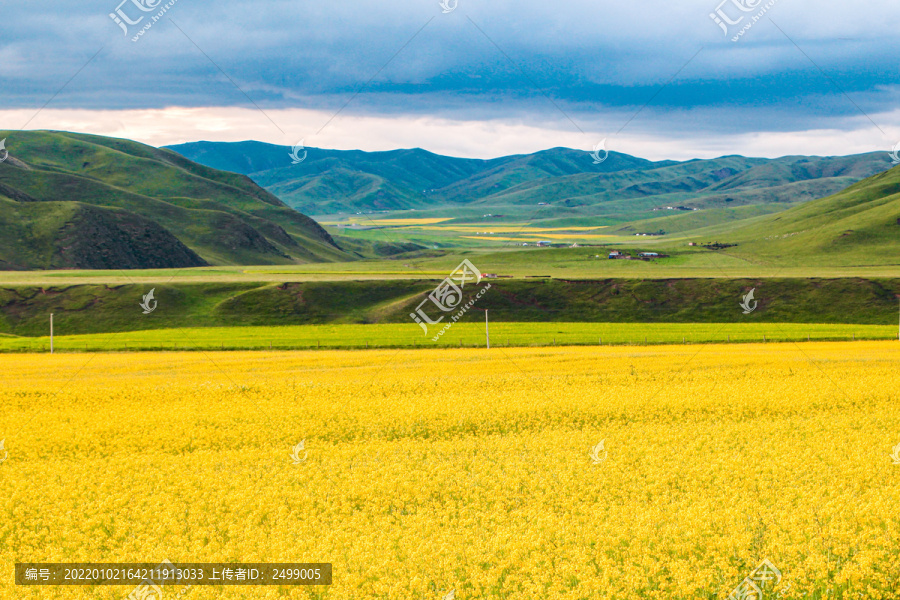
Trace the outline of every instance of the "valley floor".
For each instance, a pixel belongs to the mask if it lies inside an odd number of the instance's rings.
[[[182,283],[248,283],[353,281],[442,280],[464,259],[470,259],[483,273],[494,273],[519,279],[544,276],[562,279],[593,279],[616,278],[647,279],[708,278],[900,278],[900,264],[867,264],[861,255],[859,263],[848,265],[760,263],[713,251],[689,251],[679,255],[649,261],[631,260],[608,260],[607,249],[586,247],[571,249],[535,248],[523,251],[449,251],[434,257],[280,266],[227,266],[175,269],[17,271],[0,271],[0,285],[82,285],[93,284],[122,285],[131,284],[152,285]],[[655,248],[648,246],[628,251],[634,254]]]

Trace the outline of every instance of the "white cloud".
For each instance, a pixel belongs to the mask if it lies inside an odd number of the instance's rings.
[[[559,146],[588,150],[606,136],[608,149],[654,160],[708,158],[731,154],[765,157],[790,155],[845,155],[890,149],[900,138],[900,110],[871,116],[887,131],[884,136],[865,117],[837,119],[828,127],[797,131],[759,131],[748,133],[713,133],[699,128],[691,129],[689,123],[705,119],[696,113],[681,121],[679,130],[663,129],[652,112],[641,116],[643,129],[634,124],[615,137],[603,132],[618,129],[609,125],[623,122],[620,115],[606,115],[607,124],[592,124],[591,134],[578,133],[561,116],[554,122],[514,119],[455,120],[418,116],[367,116],[341,115],[322,128],[332,115],[321,111],[294,109],[260,111],[237,107],[171,108],[164,109],[107,111],[46,109],[31,121],[28,128],[70,131],[131,139],[154,146],[161,146],[202,140],[227,142],[253,140],[289,146],[303,140],[308,147],[378,151],[417,147],[445,155],[482,158],[528,153]],[[23,110],[0,110],[0,121],[6,125],[26,122],[35,112]],[[14,152],[15,136],[12,132],[6,145]]]

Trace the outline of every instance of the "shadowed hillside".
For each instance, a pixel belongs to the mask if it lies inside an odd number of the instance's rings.
[[[188,267],[215,264],[286,264],[350,259],[317,223],[289,207],[243,175],[219,171],[193,162],[174,152],[125,140],[58,132],[0,132],[10,154],[0,165],[0,229],[6,233],[0,241],[0,268],[9,269],[90,268],[94,269]]]
[[[58,331],[76,334],[186,327],[393,323],[419,332],[409,315],[434,288],[436,281],[410,280],[369,282],[233,283],[138,285],[0,286],[0,334],[45,335],[48,313],[55,313]],[[491,322],[698,323],[844,323],[896,325],[899,280],[846,278],[842,279],[709,279],[507,280],[494,281],[490,290],[479,301],[479,307],[490,310]],[[153,287],[160,308],[144,318],[139,301]],[[759,306],[750,316],[742,312],[739,300],[753,287]],[[470,312],[463,321],[483,323],[483,317]]]

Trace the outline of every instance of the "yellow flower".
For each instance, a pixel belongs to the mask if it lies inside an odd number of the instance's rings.
[[[10,458],[0,465],[0,572],[13,573],[15,562],[331,562],[335,573],[331,588],[193,587],[184,598],[442,599],[452,589],[456,600],[491,598],[510,600],[727,597],[766,557],[783,573],[784,600],[842,594],[844,598],[896,598],[900,580],[900,486],[890,453],[900,441],[897,377],[900,349],[895,342],[680,347],[526,348],[521,349],[282,353],[153,353],[96,355],[0,355],[0,434]],[[0,577],[0,598],[119,599],[131,592],[129,587],[17,587]]]

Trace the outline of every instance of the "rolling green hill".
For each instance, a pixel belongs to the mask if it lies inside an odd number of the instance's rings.
[[[236,143],[197,142],[168,147],[191,159],[211,167],[245,174],[295,208],[311,214],[322,214],[376,210],[401,210],[460,206],[526,182],[586,173],[597,174],[667,165],[671,162],[656,163],[618,153],[611,153],[606,161],[596,166],[587,152],[558,148],[527,155],[510,156],[489,160],[465,159],[442,156],[419,149],[399,150],[384,152],[342,151],[307,148],[307,159],[294,166],[289,155],[290,148],[248,141]]]
[[[480,160],[445,157],[418,149],[386,152],[339,151],[307,148],[307,159],[292,166],[288,148],[255,142],[227,143],[198,142],[170,147],[189,158],[213,167],[245,174],[296,209],[314,215],[416,210],[421,217],[446,217],[474,221],[486,214],[501,215],[509,222],[526,218],[538,222],[589,218],[614,223],[673,217],[676,213],[654,213],[670,205],[699,209],[727,209],[749,205],[765,207],[757,211],[737,211],[725,220],[779,211],[799,203],[833,194],[854,183],[890,168],[890,157],[884,152],[841,157],[788,156],[776,159],[728,156],[707,160],[653,162],[612,151],[601,164],[595,164],[589,153],[560,147],[532,154]]]
[[[832,196],[808,202],[779,213],[759,218],[728,233],[727,240],[739,245],[728,251],[738,256],[749,255],[765,260],[779,260],[783,262],[789,258],[792,263],[810,262],[817,264],[851,265],[900,264],[900,166],[863,180]]]
[[[0,131],[0,139],[7,138],[8,157],[0,166],[0,269],[92,268],[97,269],[187,267],[215,264],[286,264],[348,259],[352,256],[338,247],[328,233],[311,219],[293,209],[243,175],[216,170],[190,161],[174,152],[124,140],[72,133]]]

